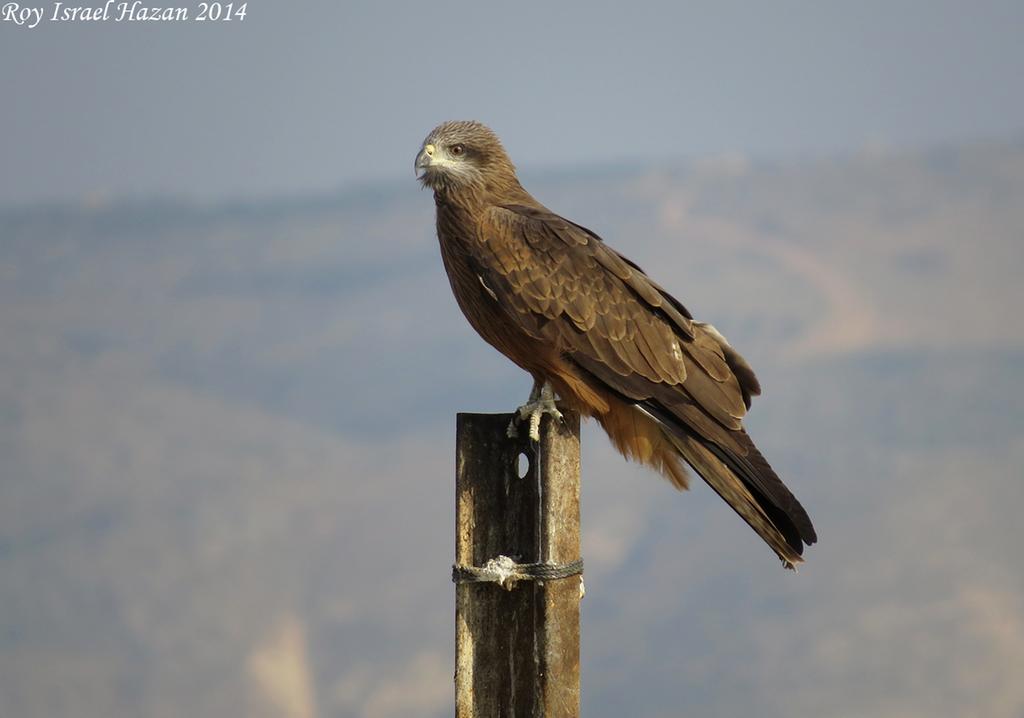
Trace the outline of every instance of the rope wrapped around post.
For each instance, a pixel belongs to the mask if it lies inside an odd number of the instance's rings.
[[[492,582],[498,584],[507,591],[511,591],[519,581],[538,580],[542,581],[562,579],[583,574],[583,558],[566,564],[542,563],[516,563],[511,557],[500,555],[487,561],[482,567],[455,564],[452,568],[452,582],[459,583]]]

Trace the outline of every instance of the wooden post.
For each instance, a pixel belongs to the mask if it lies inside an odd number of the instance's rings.
[[[511,414],[459,414],[457,420],[456,525],[456,564],[479,567],[504,554],[519,563],[547,562],[564,565],[579,559],[579,416],[566,412],[564,425],[544,415],[538,444],[505,436]],[[456,718],[486,718],[534,716],[549,718],[576,718],[579,714],[579,606],[583,579],[576,575],[556,580],[519,582],[509,591],[494,583],[457,583],[456,588]],[[518,470],[520,453],[529,457],[529,471],[520,479]]]

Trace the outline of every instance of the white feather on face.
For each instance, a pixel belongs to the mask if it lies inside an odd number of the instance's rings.
[[[438,125],[425,139],[417,156],[415,165],[420,181],[432,189],[450,189],[482,182],[487,167],[492,171],[499,166],[507,167],[514,177],[514,170],[500,141],[493,131],[481,123],[473,121],[449,121]]]
[[[480,170],[463,148],[459,155],[452,149],[465,146],[459,143],[446,143],[440,140],[430,141],[433,137],[428,137],[417,157],[416,170],[421,173],[417,176],[423,184],[434,189],[443,184],[466,184],[481,180]]]

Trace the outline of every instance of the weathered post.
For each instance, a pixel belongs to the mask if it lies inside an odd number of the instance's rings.
[[[582,592],[582,566],[579,543],[579,416],[566,412],[564,424],[543,416],[539,443],[530,442],[524,425],[517,440],[506,437],[511,414],[459,414],[457,421],[456,516],[456,563],[452,577],[456,580],[456,718],[483,718],[541,716],[548,718],[574,718],[579,715],[579,604]],[[529,459],[529,470],[520,478],[518,469],[520,453]]]

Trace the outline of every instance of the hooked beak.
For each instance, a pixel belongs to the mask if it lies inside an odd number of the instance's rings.
[[[417,156],[414,167],[417,177],[421,178],[432,165],[434,156],[436,150],[433,144],[425,144]]]

